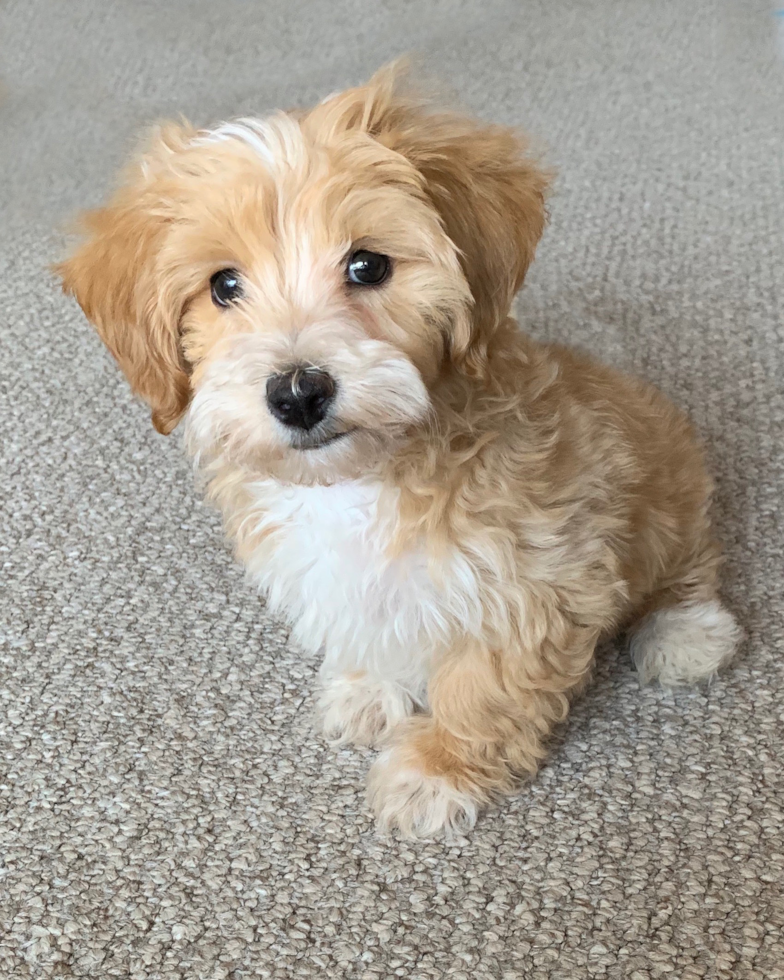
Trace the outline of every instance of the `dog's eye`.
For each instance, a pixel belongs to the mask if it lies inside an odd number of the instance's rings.
[[[243,293],[241,279],[237,270],[229,268],[221,270],[213,275],[210,280],[212,299],[216,306],[224,308],[229,306],[241,297]]]
[[[351,255],[347,268],[347,276],[350,282],[360,285],[378,285],[388,277],[391,269],[390,259],[384,255],[364,250],[359,250]]]

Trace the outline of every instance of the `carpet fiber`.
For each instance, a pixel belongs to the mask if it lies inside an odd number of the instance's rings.
[[[784,300],[784,69],[773,8],[756,0],[328,0],[170,0],[6,0],[0,6],[0,580],[0,977],[244,980],[251,978],[578,980],[582,978],[784,978],[783,590]],[[550,225],[518,308],[526,330],[576,344],[653,381],[690,412],[705,439],[719,486],[715,517],[728,551],[724,594],[748,633],[740,662],[706,691],[640,691],[623,650],[605,650],[591,691],[581,700],[540,778],[453,845],[378,838],[363,800],[363,781],[372,753],[326,746],[312,726],[315,663],[295,650],[233,562],[215,514],[199,501],[178,436],[160,438],[76,306],[60,294],[46,267],[63,253],[68,216],[101,200],[141,128],[158,117],[183,113],[197,123],[309,102],[368,76],[382,62],[413,48],[465,105],[493,120],[527,126],[560,171]]]

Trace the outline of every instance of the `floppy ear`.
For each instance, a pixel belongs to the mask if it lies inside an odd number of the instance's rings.
[[[429,107],[426,103],[400,92],[400,79],[406,64],[397,62],[380,70],[365,86],[342,93],[318,109],[332,115],[332,126],[363,130],[383,144],[407,158],[424,178],[424,190],[441,218],[445,231],[459,250],[462,267],[475,301],[471,336],[454,338],[455,353],[479,365],[490,333],[505,319],[532,260],[546,221],[545,197],[552,176],[527,155],[526,140],[513,130]]]
[[[173,219],[173,206],[166,200],[163,175],[167,158],[183,144],[187,130],[177,125],[158,131],[148,152],[128,172],[126,183],[105,207],[85,214],[81,221],[87,239],[72,256],[55,267],[66,293],[73,294],[126,375],[133,390],[151,406],[153,426],[162,434],[171,432],[186,409],[190,396],[189,379],[180,353],[179,336],[180,301],[165,282],[157,264]]]

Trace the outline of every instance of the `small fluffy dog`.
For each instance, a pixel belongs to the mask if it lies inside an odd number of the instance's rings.
[[[509,311],[543,232],[548,178],[514,132],[440,110],[401,92],[397,69],[388,67],[364,86],[330,97],[309,111],[235,120],[205,131],[174,123],[160,128],[107,207],[86,215],[87,240],[58,270],[165,434],[187,417],[187,441],[242,560],[274,611],[290,618],[298,644],[323,654],[321,713],[329,737],[384,747],[369,776],[369,797],[380,827],[418,835],[462,831],[473,825],[479,808],[537,770],[550,733],[588,679],[598,640],[626,628],[639,677],[672,686],[710,677],[732,657],[740,630],[716,595],[720,553],[709,526],[710,481],[687,418],[654,389],[561,347],[540,345],[521,333]]]

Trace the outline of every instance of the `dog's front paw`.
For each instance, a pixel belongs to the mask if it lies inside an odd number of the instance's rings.
[[[368,800],[375,814],[378,828],[383,833],[397,830],[405,837],[433,837],[443,833],[448,839],[465,834],[475,825],[480,802],[447,775],[428,772],[424,759],[419,759],[406,747],[398,745],[385,751],[371,769],[368,782]]]
[[[416,703],[410,694],[399,685],[389,681],[376,679],[363,671],[355,671],[330,679],[319,698],[319,710],[325,735],[335,744],[351,743],[370,746],[379,744],[389,736],[396,726],[414,712]]]

